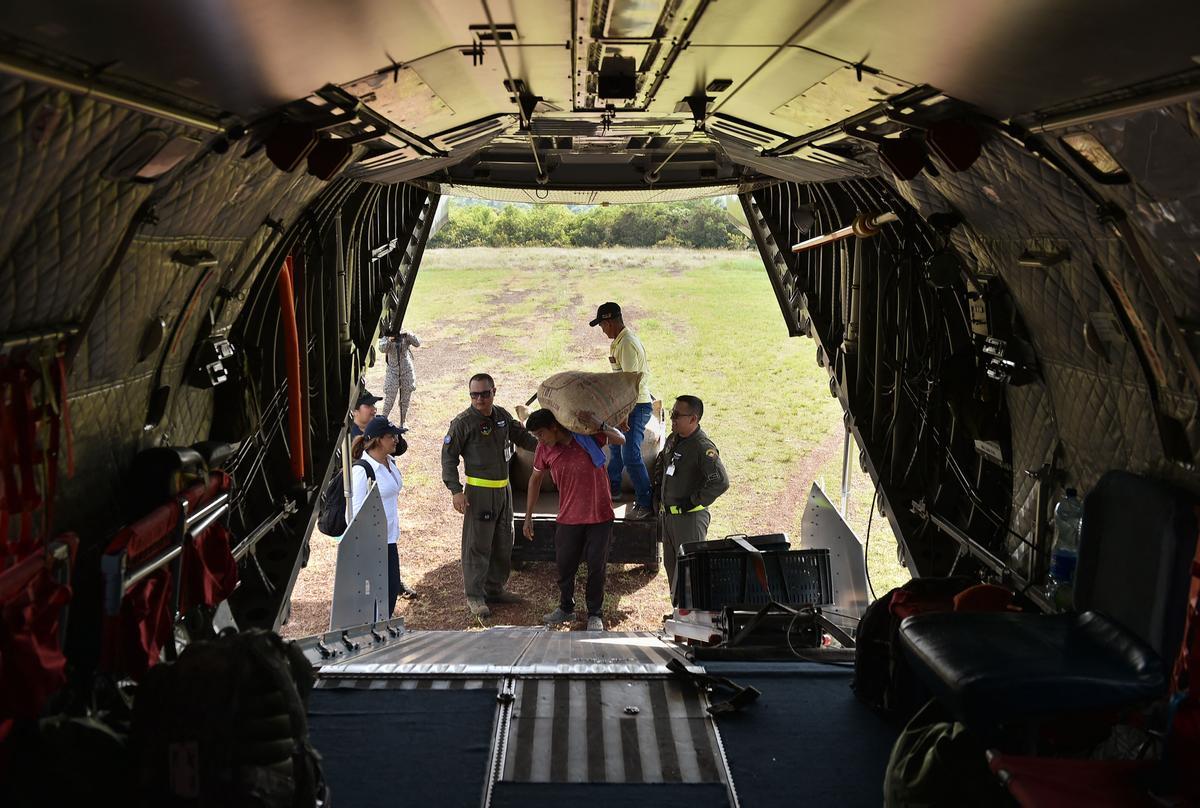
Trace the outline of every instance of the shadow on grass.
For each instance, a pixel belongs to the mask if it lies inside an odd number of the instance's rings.
[[[558,596],[556,567],[553,563],[534,563],[520,571],[514,571],[506,587],[526,601],[519,604],[490,604],[491,617],[480,620],[471,615],[466,605],[460,561],[440,565],[419,578],[406,581],[422,595],[415,601],[400,601],[396,614],[404,616],[407,628],[419,630],[470,630],[504,625],[519,626],[542,625],[542,616],[556,608]],[[608,565],[603,614],[607,629],[617,631],[636,614],[634,609],[622,607],[622,598],[630,597],[658,581],[657,575],[638,566]],[[583,601],[587,567],[582,563],[576,582],[577,623],[586,622],[586,609]]]

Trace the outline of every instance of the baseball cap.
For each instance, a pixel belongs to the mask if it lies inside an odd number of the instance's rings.
[[[605,302],[598,307],[596,317],[589,322],[589,326],[595,327],[603,320],[613,319],[621,316],[621,308],[616,302]]]
[[[407,429],[396,425],[383,416],[375,416],[368,424],[364,431],[364,438],[369,440],[378,438],[390,433],[399,436],[408,430]]]
[[[355,405],[355,409],[368,405],[373,406],[383,398],[373,395],[368,391],[363,391],[359,396]]]

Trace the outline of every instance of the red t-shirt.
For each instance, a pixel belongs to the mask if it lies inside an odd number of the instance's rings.
[[[534,468],[543,471],[550,470],[559,490],[560,500],[557,522],[570,525],[602,523],[613,520],[615,516],[612,509],[608,475],[605,466],[595,466],[588,452],[573,438],[566,443],[553,446],[539,442],[535,453]],[[608,442],[603,434],[594,436],[599,446],[603,447]]]

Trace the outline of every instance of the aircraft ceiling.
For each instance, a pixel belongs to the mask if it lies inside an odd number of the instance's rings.
[[[1047,114],[1070,102],[1196,69],[1195,3],[1162,0],[1150,13],[1131,13],[1128,3],[1060,0],[1048,11],[1044,0],[581,0],[365,0],[297,3],[290,0],[231,0],[190,3],[135,0],[119,4],[11,4],[0,16],[10,52],[68,54],[99,80],[135,84],[230,125],[235,119],[251,125],[285,104],[293,117],[322,125],[322,117],[352,109],[351,121],[325,130],[366,143],[351,177],[393,183],[435,173],[456,184],[577,190],[725,185],[768,177],[818,181],[867,174],[848,149],[827,149],[829,142],[844,139],[837,123],[877,108],[887,98],[917,98],[927,107],[951,98],[996,119]],[[516,99],[523,93],[532,112],[527,128]],[[690,96],[704,101],[695,115],[684,99]],[[518,97],[505,88],[509,73],[517,84]]]

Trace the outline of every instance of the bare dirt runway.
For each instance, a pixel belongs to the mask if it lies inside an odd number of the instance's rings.
[[[735,487],[714,506],[712,537],[732,532],[788,532],[794,545],[800,538],[800,521],[810,484],[840,466],[842,432],[840,408],[828,397],[826,373],[813,362],[811,341],[788,338],[760,262],[753,253],[676,250],[578,250],[539,248],[436,250],[427,251],[405,322],[423,341],[414,353],[418,385],[409,414],[408,452],[399,460],[405,483],[400,497],[402,577],[423,596],[397,606],[409,627],[421,629],[478,629],[486,626],[535,624],[557,604],[553,564],[539,564],[513,575],[509,587],[527,599],[525,604],[497,606],[488,621],[476,621],[465,608],[460,563],[461,521],[441,480],[440,447],[448,420],[467,406],[466,379],[480,369],[497,376],[498,403],[511,411],[534,391],[540,379],[560,369],[605,369],[608,343],[587,324],[599,302],[618,299],[629,313],[628,321],[646,343],[657,395],[667,399],[688,391],[706,399],[705,429],[720,447]],[[669,607],[665,574],[652,575],[635,566],[610,565],[604,616],[610,630],[658,630]],[[331,538],[313,535],[309,561],[296,583],[286,635],[295,637],[327,630],[337,545]],[[894,538],[877,517],[872,528],[871,567],[877,589],[906,576],[894,563]],[[854,484],[861,524],[851,523],[862,535],[872,488],[862,474]],[[367,388],[382,395],[383,367],[379,364],[367,373]],[[582,579],[576,596],[582,610]]]

